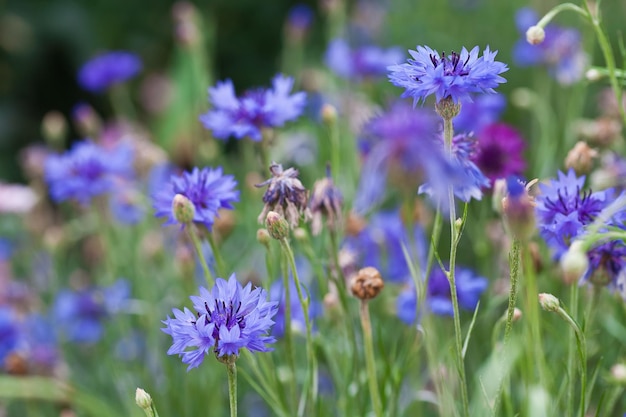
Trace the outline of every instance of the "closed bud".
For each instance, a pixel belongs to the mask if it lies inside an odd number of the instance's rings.
[[[515,239],[526,241],[530,239],[535,232],[535,202],[533,197],[529,195],[527,188],[516,178],[511,177],[507,179],[506,187],[507,189],[507,195],[502,201],[502,206],[503,218],[507,229]],[[531,186],[534,182],[528,184]]]
[[[522,316],[522,311],[518,308],[514,308],[513,316],[512,320],[514,321],[512,322],[516,322],[520,320]]]
[[[265,219],[265,225],[271,237],[275,239],[280,240],[287,238],[289,234],[289,225],[285,218],[278,213],[273,211],[269,211]]]
[[[560,307],[560,303],[558,299],[554,295],[546,293],[540,293],[538,297],[540,305],[545,311],[554,312],[558,311]]]
[[[366,267],[359,270],[357,274],[352,278],[350,287],[353,295],[362,300],[368,300],[376,297],[384,287],[384,282],[380,273],[375,267]]]
[[[585,78],[589,81],[593,82],[598,81],[604,77],[604,76],[599,70],[594,68],[591,68],[585,72]]]
[[[257,241],[263,245],[267,247],[268,247],[271,238],[269,233],[267,229],[262,228],[257,230]]]
[[[322,106],[321,111],[321,117],[323,122],[330,125],[336,123],[337,119],[337,112],[336,107],[332,105],[327,103]]]
[[[568,153],[565,162],[565,168],[573,168],[577,175],[588,174],[592,168],[594,159],[598,157],[598,152],[594,149],[590,148],[586,142],[580,141],[575,144],[575,145]]]
[[[612,366],[610,371],[612,379],[617,383],[621,385],[626,385],[626,365],[624,364],[619,363]]]
[[[195,214],[195,207],[193,203],[185,196],[181,194],[176,194],[172,201],[172,211],[177,222],[184,224],[188,224],[192,222],[194,218]]]
[[[62,147],[67,131],[67,124],[65,118],[61,112],[57,111],[49,111],[44,117],[42,121],[42,134],[47,142],[54,147]]]
[[[526,38],[528,43],[532,45],[536,45],[540,44],[544,41],[545,37],[545,32],[543,28],[539,26],[531,26],[526,32]]]
[[[296,240],[300,242],[306,242],[308,239],[308,233],[305,228],[299,227],[293,230],[293,235]]]
[[[453,102],[452,98],[448,97],[449,98],[444,98],[438,101],[435,105],[435,109],[437,113],[445,120],[451,120],[458,115],[461,109],[461,105]]]
[[[146,410],[151,409],[152,405],[152,399],[150,395],[144,390],[140,388],[137,388],[136,391],[135,397],[135,401],[138,406],[144,410]]]
[[[574,284],[580,279],[587,270],[589,266],[589,260],[585,250],[581,241],[575,240],[564,254],[560,257],[560,265],[562,270],[564,282],[568,284]]]

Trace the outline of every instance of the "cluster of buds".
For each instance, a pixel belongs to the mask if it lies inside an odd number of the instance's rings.
[[[263,223],[270,211],[274,211],[284,217],[292,228],[297,227],[301,217],[306,221],[310,219],[311,215],[308,205],[308,191],[297,177],[299,173],[296,169],[290,168],[283,170],[282,165],[273,162],[269,169],[273,177],[255,186],[260,187],[267,186],[267,189],[263,197],[264,207],[258,218],[258,223]]]

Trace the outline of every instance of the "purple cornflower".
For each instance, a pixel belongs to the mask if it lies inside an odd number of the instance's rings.
[[[58,202],[73,199],[84,205],[88,204],[92,198],[115,190],[116,186],[120,180],[125,180],[133,177],[134,173],[133,166],[134,153],[131,147],[124,144],[119,144],[112,149],[106,149],[90,141],[82,141],[74,144],[70,150],[60,155],[50,154],[45,161],[45,177],[52,199]]]
[[[606,206],[613,193],[612,190],[593,192],[584,190],[585,176],[577,177],[573,169],[570,169],[566,175],[558,171],[558,179],[552,180],[546,184],[539,184],[541,194],[536,197],[536,208],[540,234],[546,242],[554,250],[557,260],[565,252],[573,240],[584,232],[584,226],[590,224]]]
[[[352,49],[346,40],[339,38],[332,41],[329,45],[325,55],[325,63],[334,73],[341,77],[348,79],[357,79],[379,77],[386,74],[388,66],[399,63],[403,60],[403,54],[400,48],[396,47],[385,49],[372,45],[364,46]]]
[[[231,136],[241,139],[247,137],[254,141],[262,141],[261,129],[265,127],[281,127],[287,122],[298,118],[302,113],[306,104],[306,95],[303,91],[290,95],[294,82],[293,78],[278,75],[272,81],[273,89],[258,89],[249,91],[239,98],[235,94],[233,83],[229,80],[217,83],[215,87],[209,88],[209,94],[213,109],[200,116],[200,120],[206,128],[212,131],[214,137],[220,139],[227,139]]]
[[[591,282],[596,285],[615,285],[626,264],[626,245],[621,241],[612,241],[596,246],[588,251],[589,267],[583,278]]]
[[[482,173],[472,160],[475,154],[477,145],[476,139],[472,135],[462,134],[454,137],[452,141],[452,146],[453,160],[456,164],[462,170],[467,181],[452,184],[455,196],[464,202],[468,202],[473,198],[480,201],[482,197],[482,189],[490,187],[490,181]],[[434,193],[430,181],[419,187],[419,193],[426,193],[437,202],[442,200],[438,197],[443,194],[442,192]]]
[[[99,93],[109,88],[114,85],[125,81],[132,78],[140,72],[142,68],[142,63],[138,55],[130,52],[122,51],[113,51],[99,55],[85,63],[79,71],[78,76],[78,81],[82,88],[95,93]]]
[[[195,210],[192,222],[203,225],[210,231],[220,208],[233,209],[232,203],[239,200],[239,191],[235,189],[237,183],[232,175],[223,175],[222,167],[200,169],[196,167],[190,172],[185,172],[180,176],[172,176],[169,182],[162,191],[153,196],[153,205],[156,217],[167,217],[166,225],[178,223],[173,212],[172,203],[177,194],[184,196],[194,205]]]
[[[477,147],[471,159],[480,169],[484,175],[490,179],[492,183],[499,178],[506,178],[512,175],[521,175],[526,167],[525,161],[523,157],[523,153],[525,146],[525,142],[520,133],[512,127],[503,123],[495,123],[484,127],[477,135]]]
[[[266,344],[274,343],[275,339],[267,335],[274,322],[272,318],[277,312],[277,302],[267,301],[267,293],[261,288],[252,289],[251,282],[243,288],[233,273],[228,281],[218,277],[211,292],[200,286],[200,296],[191,296],[195,313],[186,308],[182,311],[178,309],[173,309],[174,318],[169,317],[163,321],[166,327],[161,330],[172,337],[173,343],[167,353],[171,355],[176,354],[182,357],[182,362],[189,365],[187,370],[197,367],[201,364],[206,354],[214,352],[218,358],[233,355],[238,356],[240,349],[246,348],[251,351],[270,351]]]
[[[451,162],[444,154],[442,145],[436,141],[438,122],[434,112],[423,109],[415,109],[407,102],[397,102],[385,113],[373,119],[366,125],[364,133],[369,142],[365,147],[369,149],[364,161],[353,209],[358,213],[363,214],[385,199],[386,183],[398,178],[398,185],[415,189],[425,181],[431,181],[435,198],[441,201],[445,210],[447,199],[447,192],[449,183],[462,184],[470,183],[471,179],[466,177],[465,173],[455,162]]]
[[[124,280],[118,280],[108,288],[94,287],[89,287],[78,290],[62,290],[57,294],[53,308],[53,315],[63,335],[69,340],[73,342],[91,344],[96,342],[102,337],[104,319],[120,311],[123,304],[130,296],[130,284]]]
[[[416,51],[408,50],[413,58],[402,64],[389,66],[389,79],[393,85],[406,89],[401,97],[412,97],[414,104],[425,101],[428,96],[434,94],[438,103],[443,99],[450,98],[454,103],[472,101],[471,96],[476,93],[495,93],[494,88],[507,81],[498,74],[508,71],[508,67],[503,63],[494,60],[497,51],[493,53],[487,45],[480,58],[478,45],[468,52],[466,48],[462,48],[460,55],[454,52],[447,56],[444,52],[440,54],[436,51],[426,46],[417,46]]]
[[[474,310],[482,293],[488,288],[488,281],[486,278],[476,275],[472,270],[458,266],[455,270],[455,280],[459,305],[462,308],[470,311]],[[428,284],[426,292],[426,302],[431,312],[438,315],[453,316],[453,308],[450,291],[450,285],[445,273],[438,267],[433,269],[428,280]],[[416,292],[413,284],[409,284],[400,294],[397,301],[397,313],[399,318],[409,325],[415,321],[416,307]]]
[[[368,226],[357,235],[346,237],[341,250],[346,250],[356,258],[356,263],[359,267],[372,266],[379,270],[386,281],[395,282],[403,282],[411,276],[403,248],[410,251],[413,241],[416,246],[419,259],[425,259],[426,247],[422,228],[416,225],[413,230],[413,236],[409,237],[405,226],[402,222],[398,211],[387,211],[377,213],[371,217]]]
[[[548,25],[544,28],[545,38],[540,44],[532,45],[526,41],[526,33],[528,28],[540,21],[535,11],[529,8],[521,8],[516,14],[515,18],[517,27],[523,38],[518,40],[513,51],[513,59],[516,65],[524,67],[529,66],[545,65],[549,68],[549,72],[560,84],[567,85],[573,84],[581,79],[585,71],[588,59],[582,48],[581,36],[577,30],[572,28],[565,28],[555,25]]]
[[[459,114],[453,120],[455,132],[478,133],[485,127],[499,121],[506,106],[506,100],[503,94],[490,94],[477,96],[472,102],[463,103]]]

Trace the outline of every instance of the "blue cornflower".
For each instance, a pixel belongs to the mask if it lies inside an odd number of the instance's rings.
[[[124,144],[118,144],[112,149],[106,149],[90,141],[82,141],[74,144],[70,150],[60,155],[50,154],[45,161],[45,177],[52,199],[58,202],[74,199],[85,206],[95,197],[113,191],[120,180],[133,177],[134,173],[133,165],[134,153],[131,147]]]
[[[582,279],[587,280],[596,285],[615,285],[626,264],[626,246],[623,241],[617,240],[601,244],[589,250],[588,255],[589,263],[589,267]]]
[[[209,94],[213,109],[200,116],[200,120],[206,128],[212,131],[214,137],[220,139],[227,139],[231,136],[241,139],[247,136],[254,141],[262,141],[261,129],[265,127],[281,127],[287,122],[295,119],[301,115],[306,104],[306,95],[303,91],[290,95],[294,82],[293,78],[278,75],[272,81],[273,89],[258,89],[249,91],[239,98],[235,94],[233,83],[229,80],[217,83],[215,87],[209,88]]]
[[[373,45],[363,46],[353,49],[350,46],[344,39],[339,38],[334,40],[329,44],[325,57],[325,63],[334,73],[341,77],[348,79],[356,79],[378,77],[386,74],[388,66],[399,63],[403,60],[403,54],[400,48],[396,47],[385,49]]]
[[[479,201],[482,197],[482,189],[490,187],[490,180],[483,175],[481,171],[472,160],[475,154],[477,143],[473,135],[463,134],[454,137],[452,143],[453,160],[456,164],[464,173],[464,181],[460,181],[452,184],[455,196],[464,202],[468,202],[473,198]],[[433,197],[437,201],[436,196],[443,193],[434,194],[430,181],[419,187],[419,193],[425,193]]]
[[[125,51],[112,51],[97,56],[84,64],[78,74],[78,81],[83,89],[96,93],[101,92],[116,84],[120,83],[132,78],[140,72],[142,68],[142,62],[138,55]]]
[[[163,191],[153,195],[153,205],[156,217],[168,217],[166,224],[177,224],[172,206],[175,195],[181,194],[192,202],[195,208],[193,222],[203,225],[210,231],[220,208],[233,209],[232,203],[239,200],[239,191],[235,189],[237,183],[232,175],[224,175],[221,167],[213,169],[209,168],[200,169],[196,167],[190,172],[185,172],[180,176],[172,176],[169,183],[165,187]]]
[[[426,291],[426,302],[431,312],[438,315],[453,316],[453,307],[451,299],[450,288],[449,282],[444,271],[439,268],[432,269],[432,271],[428,280],[428,285]],[[455,270],[455,280],[459,306],[470,311],[474,310],[482,293],[487,289],[488,281],[486,278],[476,275],[472,270],[458,266]],[[409,325],[415,321],[416,305],[416,292],[413,284],[409,284],[400,294],[397,301],[397,313],[399,318]]]
[[[554,251],[557,259],[565,252],[573,240],[584,232],[584,226],[591,223],[607,204],[613,190],[594,192],[584,190],[585,176],[577,177],[573,169],[570,169],[566,175],[558,171],[558,179],[553,180],[546,184],[539,184],[541,194],[536,197],[536,209],[540,233],[546,242]]]
[[[442,202],[442,209],[446,209],[448,184],[473,184],[471,178],[467,177],[464,170],[455,162],[450,160],[444,153],[443,147],[437,140],[438,121],[434,112],[422,109],[415,109],[407,102],[397,102],[385,113],[371,120],[365,127],[364,133],[370,141],[365,148],[369,148],[363,166],[353,210],[361,214],[366,212],[384,200],[387,181],[397,179],[396,183],[403,187],[417,187],[426,181],[430,182],[435,199]]]
[[[73,342],[91,344],[96,342],[102,337],[104,319],[120,311],[124,303],[130,296],[130,284],[124,280],[118,280],[108,288],[94,287],[89,287],[78,290],[62,290],[57,294],[53,308],[53,314],[62,334],[69,340]]]
[[[398,210],[375,213],[371,218],[368,225],[355,236],[347,236],[341,248],[356,256],[356,263],[359,267],[372,266],[379,270],[386,281],[395,282],[403,282],[411,276],[403,248],[410,251],[412,245],[411,240],[415,243],[419,259],[425,259],[425,240],[422,229],[419,225],[414,226],[412,239],[408,236],[406,228],[402,221]]]
[[[587,66],[588,59],[582,48],[581,34],[574,28],[565,28],[555,25],[549,25],[544,28],[545,38],[540,44],[532,45],[527,42],[525,34],[528,28],[536,24],[539,19],[536,13],[531,8],[521,8],[516,14],[515,18],[517,27],[522,37],[516,44],[513,51],[513,59],[516,65],[524,67],[529,66],[545,65],[549,68],[549,72],[560,84],[567,85],[573,84],[581,79]]]
[[[471,96],[476,93],[493,93],[498,84],[506,82],[506,80],[498,74],[508,71],[508,67],[503,63],[494,60],[496,52],[492,52],[487,45],[481,57],[478,56],[479,52],[478,45],[468,52],[466,48],[462,49],[460,54],[453,52],[449,55],[438,52],[426,46],[417,46],[417,51],[409,50],[410,55],[414,58],[404,63],[388,67],[389,72],[389,79],[395,86],[406,88],[401,97],[413,97],[414,104],[425,101],[428,96],[434,94],[438,103],[443,99],[451,98],[454,103],[472,101]]]
[[[19,344],[19,328],[16,315],[11,308],[2,306],[0,309],[0,366],[4,363],[6,356],[15,350]]]
[[[191,296],[195,313],[186,308],[182,311],[178,309],[173,309],[174,318],[169,317],[163,321],[166,327],[161,330],[172,337],[173,343],[167,353],[171,355],[176,354],[182,358],[183,363],[188,364],[188,370],[199,366],[206,354],[214,352],[219,357],[230,355],[238,356],[240,349],[246,348],[251,351],[269,351],[267,344],[276,342],[274,338],[267,335],[274,322],[272,318],[277,312],[277,302],[267,301],[267,293],[261,288],[252,289],[251,282],[243,288],[233,273],[228,281],[218,277],[212,291],[200,286],[200,296]]]

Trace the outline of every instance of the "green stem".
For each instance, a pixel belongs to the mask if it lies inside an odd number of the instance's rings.
[[[230,361],[226,364],[227,368],[229,392],[230,417],[237,417],[237,371],[236,364],[234,361]]]
[[[185,226],[192,241],[192,243],[195,249],[204,272],[207,283],[209,289],[213,287],[215,282],[202,251],[201,243],[199,238],[194,228],[194,224],[189,224]]]
[[[312,324],[309,315],[309,297],[305,298],[303,294],[295,262],[295,258],[288,240],[284,238],[279,241],[289,261],[299,299],[304,315],[306,327],[306,335],[307,357],[309,364],[309,372],[310,376],[307,383],[309,385],[311,398],[311,405],[316,404],[318,393],[318,376],[317,361],[314,352],[312,333]],[[303,416],[306,408],[306,398],[308,395],[308,389],[304,388],[303,395],[299,406],[298,415]]]
[[[589,17],[586,11],[580,7],[572,3],[563,3],[558,5],[552,9],[545,15],[540,20],[536,25],[543,28],[559,13],[566,10],[573,11],[580,14],[585,17]]]
[[[378,386],[376,372],[376,365],[374,353],[372,333],[368,304],[368,300],[361,300],[360,313],[361,323],[363,331],[365,355],[369,387],[372,404],[377,417],[383,417],[383,409]]]
[[[284,320],[284,330],[287,353],[287,360],[289,364],[292,378],[294,382],[290,384],[291,388],[291,396],[292,404],[296,404],[296,370],[294,348],[291,321],[292,314],[291,313],[291,298],[287,256],[283,253],[281,257],[281,262],[283,281],[283,286],[285,293],[285,298],[284,303],[285,307]]]
[[[501,369],[504,369],[504,364],[506,360],[506,350],[510,338],[517,295],[517,289],[520,265],[520,241],[514,238],[509,256],[510,280],[510,284],[509,299],[505,324],[505,328],[503,345],[501,359],[502,364]],[[504,375],[500,375],[500,380],[495,400],[494,406],[492,410],[494,416],[498,415],[497,414],[503,390],[504,382]]]
[[[339,132],[338,123],[336,119],[329,123],[328,127],[329,131],[330,149],[331,171],[336,184],[339,184],[339,173],[341,172],[340,161],[340,151]]]
[[[568,345],[567,368],[570,373],[569,379],[569,385],[567,402],[566,415],[573,415],[573,405],[575,398],[575,381],[573,377],[573,374],[576,368],[574,346],[570,337]],[[578,307],[578,295],[579,297],[578,285],[575,283],[570,286],[570,300],[571,312],[574,317],[577,317]],[[574,330],[572,333],[575,334]]]
[[[451,239],[450,246],[449,270],[447,273],[451,295],[451,299],[453,306],[453,314],[455,334],[455,347],[456,365],[460,380],[463,415],[469,417],[469,403],[464,363],[462,351],[463,341],[460,322],[460,312],[458,302],[457,290],[455,280],[455,266],[458,243],[460,236],[456,227],[456,214],[454,192],[453,185],[448,186],[448,196],[449,202]],[[453,131],[452,118],[444,118],[444,141],[446,153],[450,156],[452,155],[452,145]]]

